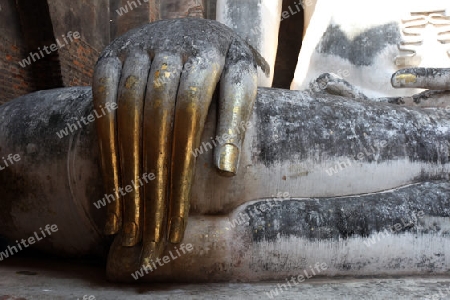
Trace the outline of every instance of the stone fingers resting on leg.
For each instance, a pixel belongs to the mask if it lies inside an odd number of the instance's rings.
[[[120,81],[116,80],[116,89],[108,92],[117,94],[117,117],[112,122],[116,125],[110,124],[112,129],[106,133],[98,130],[99,134],[100,148],[111,139],[117,144],[114,154],[105,161],[105,166],[102,170],[104,179],[109,180],[111,174],[106,171],[112,168],[118,179],[114,187],[114,192],[121,201],[115,201],[114,206],[109,203],[108,211],[112,211],[117,215],[122,216],[117,220],[116,231],[107,231],[107,235],[119,233],[115,238],[109,252],[107,268],[107,275],[109,280],[116,280],[122,275],[121,271],[131,272],[136,269],[139,264],[140,243],[142,239],[144,202],[143,195],[143,188],[141,184],[143,170],[142,151],[144,104],[145,94],[151,62],[150,56],[145,51],[131,49],[124,58],[123,68],[121,72]],[[103,74],[102,67],[102,60],[120,60],[116,58],[102,58],[96,68],[96,72]],[[94,96],[101,89],[94,84]],[[104,153],[101,148],[101,156]],[[99,122],[96,127],[100,127]]]
[[[128,247],[134,246],[140,242],[142,234],[143,207],[142,190],[138,184],[141,178],[142,172],[142,147],[141,149],[144,101],[146,86],[151,62],[148,54],[140,51],[130,53],[125,62],[119,87],[117,120],[118,118],[118,136],[122,185],[126,191],[121,191],[123,198],[123,220],[122,245]]]
[[[332,73],[324,73],[315,80],[310,83],[310,89],[314,92],[318,93],[321,92],[325,92],[331,95],[335,95],[340,96],[356,99],[366,100],[369,98],[363,94],[359,89],[337,75]]]
[[[137,52],[125,59],[124,67],[118,57],[104,57],[100,59],[95,68],[93,83],[94,108],[98,111],[105,107],[114,109],[107,109],[107,114],[96,120],[96,124],[99,141],[101,164],[105,191],[112,199],[107,198],[107,216],[105,230],[106,235],[122,234],[117,235],[111,247],[108,259],[107,275],[110,280],[115,280],[119,278],[121,270],[134,270],[138,264],[136,258],[139,254],[140,247],[123,247],[137,243],[139,232],[141,210],[139,190],[127,196],[122,188],[132,184],[126,180],[133,180],[135,172],[140,173],[138,168],[141,155],[137,149],[140,144],[140,130],[142,119],[143,103],[145,87],[150,66],[150,59],[145,53]],[[123,222],[129,223],[125,227],[125,233]]]
[[[109,280],[127,280],[130,273],[142,267],[148,267],[151,262],[162,256],[168,243],[176,244],[182,242],[187,224],[197,151],[211,101],[221,78],[220,110],[217,132],[224,140],[215,151],[215,164],[222,174],[229,176],[236,174],[246,126],[251,114],[257,91],[256,76],[257,64],[269,71],[266,61],[244,41],[228,28],[216,23],[205,20],[173,20],[153,23],[129,33],[118,39],[104,51],[97,66],[94,89],[96,107],[113,99],[118,106],[116,113],[98,123],[100,152],[102,156],[102,174],[105,179],[105,188],[114,192],[115,199],[108,209],[108,234],[118,234],[111,247],[108,259],[107,273]],[[171,40],[165,33],[169,27],[181,33],[184,38],[180,40],[175,34]],[[205,30],[217,34],[205,36]]]
[[[394,88],[420,88],[434,90],[450,90],[450,68],[410,68],[398,71],[394,73],[392,77],[391,82]]]
[[[219,53],[207,56],[203,61],[194,59],[189,63],[192,67],[182,74],[175,112],[175,118],[173,148],[171,167],[172,172],[168,229],[170,243],[180,243],[183,239],[188,217],[192,183],[196,158],[195,153],[200,144],[200,140],[210,103],[217,83],[221,79],[220,90],[218,125],[216,131],[217,136],[221,137],[220,145],[215,148],[214,161],[221,174],[227,176],[234,176],[237,172],[241,147],[245,134],[245,127],[250,118],[257,92],[257,67],[254,54],[248,45],[239,40],[233,40],[224,59]]]
[[[191,193],[191,189],[196,158],[193,154],[200,145],[200,141],[211,100],[222,72],[225,62],[225,58],[214,50],[208,56],[189,58],[182,76],[176,103],[171,167],[170,200],[168,219],[168,239],[170,243],[181,243],[187,223]]]
[[[144,188],[144,225],[142,254],[140,260],[143,265],[148,266],[152,260],[156,261],[164,249],[166,236],[169,188],[170,184],[170,165],[171,159],[174,115],[177,93],[183,66],[181,55],[166,53],[160,53],[155,56],[148,80],[144,110],[143,159],[144,167],[143,174],[145,183]]]
[[[176,76],[180,61],[175,57],[170,64],[161,63],[160,69],[154,61],[155,72],[151,71],[148,87],[152,85],[151,81],[155,80],[154,87],[148,89],[145,112],[145,131],[150,134],[144,136],[144,156],[149,159],[145,164],[147,172],[155,170],[156,180],[145,187],[145,214],[144,247],[141,259],[142,265],[149,265],[152,260],[162,255],[166,205],[168,199],[167,238],[170,243],[180,243],[183,239],[188,217],[192,183],[196,158],[194,154],[199,145],[209,107],[219,79],[221,79],[221,89],[219,121],[217,131],[218,136],[224,137],[224,142],[216,148],[215,162],[222,174],[229,175],[236,174],[241,144],[245,134],[245,126],[250,118],[257,91],[257,68],[252,50],[240,41],[233,41],[225,58],[219,51],[209,49],[208,54],[202,53],[198,56],[189,58],[180,78],[176,105],[172,98],[177,91],[178,77]],[[152,121],[157,118],[163,122],[157,126]],[[157,91],[160,83],[166,86],[163,90]],[[173,109],[175,118],[171,118]],[[163,73],[162,68],[167,68]],[[167,138],[173,136],[172,140]]]
[[[110,235],[117,234],[122,227],[122,199],[119,190],[120,186],[119,157],[118,150],[116,114],[117,102],[117,95],[120,77],[122,69],[122,64],[118,58],[106,58],[99,61],[95,69],[93,81],[93,93],[94,107],[96,111],[102,111],[106,106],[107,110],[106,115],[96,120],[96,124],[99,141],[102,173],[104,174],[103,179],[105,191],[108,197],[115,197],[112,199],[107,199],[107,216],[105,230],[105,234]]]

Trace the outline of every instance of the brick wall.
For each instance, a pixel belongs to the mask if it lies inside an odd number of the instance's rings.
[[[82,0],[78,1],[66,0],[36,0],[32,2],[28,0],[2,0],[0,7],[0,104],[22,95],[38,90],[64,86],[90,85],[94,67],[100,53],[110,41],[109,0]],[[36,54],[45,46],[49,47],[58,39],[65,46],[50,54],[46,53],[24,68],[18,64],[29,57],[31,52]],[[69,31],[80,33],[81,38],[68,43],[63,42],[63,35],[66,36]]]
[[[31,84],[32,75],[29,69],[22,68],[18,63],[20,61],[27,55],[23,49],[24,44],[20,32],[20,26],[14,0],[4,0],[1,5],[0,12],[0,42],[0,104],[4,103],[12,99],[30,92],[34,90]]]
[[[149,0],[146,2],[143,0],[110,0],[111,20],[111,39],[115,38],[132,29],[157,20],[164,19],[169,19],[187,17],[197,17],[204,18],[206,17],[215,18],[215,14],[216,0]]]
[[[111,20],[113,20],[115,27],[113,30],[115,37],[122,35],[128,31],[134,28],[139,27],[150,22],[150,10],[151,2],[155,3],[154,0],[149,1],[145,2],[144,0],[117,0],[115,1],[111,1]]]
[[[161,19],[161,6],[164,6],[165,0],[149,0],[146,2],[143,0],[110,0],[111,40],[132,29]],[[124,14],[125,10],[129,11]]]
[[[168,19],[186,17],[195,17],[206,18],[206,6],[204,0],[164,0],[161,4],[161,19]]]
[[[110,38],[109,0],[83,0],[79,1],[67,0],[48,0],[50,14],[53,26],[54,36],[63,43],[63,36],[67,36],[68,32],[79,32],[82,38],[71,41],[66,38],[68,42],[65,47],[58,50],[61,69],[62,80],[64,86],[86,86],[91,85],[92,79],[93,69],[100,53],[109,44]]]
[[[0,35],[0,53],[2,54],[0,57],[0,105],[19,96],[29,93],[34,90],[32,84],[32,75],[29,69],[22,68],[18,63],[26,54],[21,49],[21,43],[13,42]]]
[[[31,84],[35,90],[41,90],[55,88],[63,86],[59,62],[58,51],[50,51],[47,47],[55,43],[55,38],[53,32],[53,28],[49,13],[49,9],[46,0],[35,0],[31,2],[27,0],[16,0],[16,8],[20,20],[21,36],[25,42],[23,46],[26,56],[21,62],[23,67],[30,70],[33,76]]]
[[[62,77],[64,86],[90,86],[92,82],[93,68],[101,52],[89,44],[81,36],[81,39],[77,39],[72,42],[59,51],[60,64]]]
[[[150,22],[153,22],[160,19],[161,15],[161,10],[160,12],[161,5],[161,1],[165,2],[163,1],[165,0],[149,0],[149,7],[150,13],[149,11],[150,17]]]

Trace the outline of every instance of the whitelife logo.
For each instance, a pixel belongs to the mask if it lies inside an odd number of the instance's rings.
[[[7,158],[2,157],[3,163],[0,163],[0,172],[8,167],[12,166],[15,162],[19,162],[21,159],[20,155],[18,154],[14,154],[16,155],[9,154]],[[9,160],[9,164],[8,162]]]
[[[8,246],[6,250],[2,252],[0,252],[0,261],[2,261],[7,258],[11,255],[11,256],[18,253],[18,252],[23,250],[22,246],[22,244],[24,248],[26,248],[47,237],[47,235],[49,236],[53,233],[57,232],[58,228],[56,224],[51,225],[47,224],[44,229],[40,228],[39,227],[40,231],[41,234],[39,236],[38,232],[34,232],[34,235],[28,238],[27,240],[23,239],[19,242],[20,241],[16,240],[17,245],[15,246]]]
[[[93,122],[97,119],[99,119],[111,112],[117,109],[118,107],[117,103],[109,102],[105,103],[105,108],[100,105],[100,107],[102,114],[99,114],[96,109],[93,110],[93,114],[91,114],[86,117],[83,116],[79,121],[76,117],[77,122],[75,123],[69,124],[63,129],[56,133],[57,136],[61,139],[65,137],[65,136],[69,136],[69,129],[71,134],[82,128],[82,123],[81,125],[80,120],[84,125],[88,125]],[[106,107],[107,113],[105,110]]]
[[[174,255],[171,250],[170,252],[169,250],[170,257],[167,255],[161,258],[156,258],[156,263],[161,267],[182,256],[180,255],[184,254],[191,252],[194,249],[192,244],[188,243],[189,244],[182,244],[179,246],[182,253],[182,254],[180,252],[176,246],[174,249],[177,254],[178,255]],[[141,269],[131,274],[134,280],[138,280],[140,278],[145,276],[145,274],[149,274],[149,270],[151,272],[155,271],[158,267],[157,266],[153,260],[151,260],[151,262],[149,266],[142,266]]]
[[[392,226],[388,226],[384,231],[385,232],[381,231],[364,241],[364,244],[368,247],[370,247],[380,241],[384,238],[388,237],[392,234],[398,233],[407,228],[411,228],[416,227],[419,222],[419,220],[425,216],[425,212],[423,211],[419,211],[416,215],[415,211],[410,217],[409,222],[405,221],[402,217],[401,219],[401,223],[397,223]]]
[[[142,175],[142,181],[140,177],[137,184],[133,179],[131,182],[131,184],[126,186],[125,188],[119,187],[118,190],[121,195],[124,196],[128,193],[130,193],[134,190],[137,190],[144,185],[143,180],[144,180],[146,184],[150,181],[154,180],[156,177],[154,173],[145,173]],[[99,209],[106,206],[108,201],[108,203],[110,203],[117,200],[113,194],[105,194],[103,198],[93,203],[94,206],[98,209]],[[113,191],[116,192],[115,188]]]
[[[137,0],[137,4],[136,1],[127,1],[127,4],[123,6],[116,10],[116,13],[120,16],[124,16],[122,15],[129,13],[127,12],[134,10],[132,9],[136,9],[143,4],[142,2],[146,3],[150,2],[149,1],[149,0],[141,0]],[[130,8],[130,10],[127,9]],[[134,5],[134,8],[133,7]]]
[[[73,34],[70,30],[65,36],[63,33],[62,37],[65,44],[61,43],[58,37],[56,40],[56,44],[52,44],[49,46],[44,46],[42,50],[39,46],[37,52],[37,53],[30,52],[30,55],[26,58],[22,60],[19,64],[22,68],[24,68],[30,65],[31,65],[32,61],[34,62],[45,57],[45,55],[49,55],[58,50],[66,46],[75,40],[81,38],[80,33],[77,31],[73,32]],[[66,40],[67,37],[70,41]],[[45,54],[43,52],[44,50]]]
[[[212,144],[209,142],[203,142],[201,146],[198,148],[191,151],[193,156],[196,157],[203,154],[216,147],[226,144],[229,139],[234,139],[237,135],[241,134],[241,129],[244,133],[247,129],[251,129],[253,125],[252,125],[250,121],[246,123],[246,122],[242,121],[240,125],[242,125],[241,126],[237,128],[236,133],[233,134],[232,132],[228,134],[226,133],[221,136],[216,136],[215,138],[211,137],[210,139],[211,139]]]

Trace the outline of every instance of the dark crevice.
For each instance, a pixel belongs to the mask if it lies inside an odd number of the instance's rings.
[[[289,17],[285,18],[281,21],[279,34],[278,49],[274,73],[273,87],[276,88],[290,89],[291,82],[292,82],[297,64],[298,58],[302,44],[302,40],[304,23],[304,11],[297,9],[302,7],[298,4],[299,0],[283,0],[283,5],[282,12],[288,12]]]
[[[57,44],[54,34],[52,22],[47,1],[43,0],[35,0],[31,1],[23,0],[16,0],[16,5],[20,20],[22,33],[25,43],[25,56],[23,59],[28,60],[29,63],[22,62],[25,68],[30,68],[33,76],[31,85],[37,90],[49,89],[63,86],[62,76],[59,56],[57,51],[51,51],[50,45]]]

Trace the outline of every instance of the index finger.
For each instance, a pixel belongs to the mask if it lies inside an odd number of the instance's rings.
[[[182,74],[175,110],[174,132],[172,158],[171,165],[171,180],[169,218],[168,223],[169,241],[172,243],[179,243],[182,241],[187,222],[187,217],[189,212],[190,196],[192,182],[194,175],[196,158],[193,154],[200,144],[200,140],[209,107],[223,67],[223,56],[216,52],[216,56],[212,55],[193,62],[188,62],[192,66]]]

